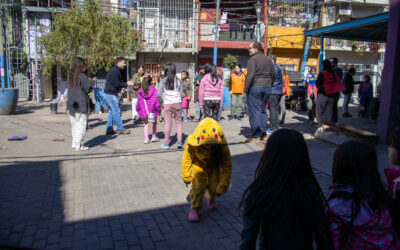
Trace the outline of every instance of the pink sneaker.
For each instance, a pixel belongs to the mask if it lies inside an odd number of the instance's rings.
[[[198,222],[199,220],[199,215],[197,211],[195,210],[190,210],[188,217],[188,220],[192,222]]]
[[[210,201],[206,196],[205,194],[204,197],[204,198],[210,210],[214,210],[217,209],[217,204],[215,200]]]

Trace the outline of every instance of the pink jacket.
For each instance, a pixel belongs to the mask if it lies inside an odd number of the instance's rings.
[[[204,75],[200,82],[199,95],[199,101],[200,105],[204,105],[204,99],[211,99],[220,100],[222,103],[223,97],[223,84],[221,78],[219,78],[213,82],[211,76],[211,74],[207,73],[209,74]]]
[[[143,89],[138,90],[138,98],[136,107],[136,111],[138,112],[140,118],[148,118],[148,116],[147,111],[148,110],[149,113],[154,113],[156,118],[161,112],[161,107],[157,97],[157,90],[154,86],[150,86],[147,94],[144,93]],[[146,101],[147,109],[146,111],[146,108],[145,103]]]

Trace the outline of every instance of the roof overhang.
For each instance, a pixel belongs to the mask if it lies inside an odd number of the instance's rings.
[[[347,22],[339,23],[332,25],[314,29],[306,31],[304,31],[304,36],[308,36],[319,37],[322,35],[326,38],[332,38],[348,40],[364,41],[375,42],[386,42],[386,38],[387,34],[389,18],[389,12],[385,12],[380,14],[371,16]]]
[[[32,12],[48,13],[57,12],[63,12],[67,10],[67,8],[58,8],[60,7],[55,8],[41,7],[23,6],[22,9],[23,11]]]

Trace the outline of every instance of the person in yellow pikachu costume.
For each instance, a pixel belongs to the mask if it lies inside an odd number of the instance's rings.
[[[204,118],[199,124],[193,133],[188,137],[182,161],[182,175],[183,181],[187,184],[192,183],[190,194],[190,211],[188,217],[189,221],[199,221],[199,211],[201,210],[203,202],[203,194],[209,208],[213,210],[217,208],[215,197],[226,193],[230,185],[232,169],[232,160],[225,136],[218,122],[210,118]]]

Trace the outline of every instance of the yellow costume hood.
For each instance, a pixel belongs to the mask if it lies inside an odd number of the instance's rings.
[[[204,118],[199,124],[195,130],[194,133],[189,136],[186,143],[192,146],[200,146],[204,144],[227,144],[227,142],[223,132],[218,122],[217,123],[214,119],[208,118]]]

